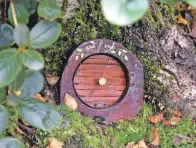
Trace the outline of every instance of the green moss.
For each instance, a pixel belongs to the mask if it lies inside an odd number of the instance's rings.
[[[158,28],[158,24],[157,23],[150,12],[147,12],[143,19],[143,21],[148,22],[146,23],[150,24],[152,29],[155,30]]]
[[[36,138],[38,141],[38,148],[46,147],[49,137],[53,137],[61,141],[68,141],[73,138],[74,142],[74,146],[83,148],[92,147],[98,148],[103,147],[110,148],[111,146],[116,147],[123,147],[129,142],[133,141],[137,142],[140,140],[144,139],[146,143],[150,143],[150,131],[153,126],[157,127],[159,132],[160,142],[160,148],[167,148],[172,147],[172,137],[177,134],[190,137],[194,137],[196,133],[196,125],[190,122],[191,119],[185,116],[182,121],[176,125],[172,127],[164,127],[161,123],[154,125],[150,123],[147,118],[152,114],[152,107],[148,104],[144,103],[143,107],[137,117],[130,121],[126,120],[122,120],[115,123],[111,126],[104,126],[99,124],[94,120],[88,117],[81,116],[78,112],[69,110],[64,106],[59,106],[58,108],[61,112],[65,110],[66,114],[63,120],[71,119],[71,123],[65,127],[48,132],[37,130]],[[185,142],[181,147],[186,147],[193,148],[195,142]]]
[[[171,7],[167,5],[162,5],[162,6],[165,10],[165,16],[169,16],[170,18],[170,23],[174,23],[172,24],[176,23],[175,10],[176,12],[175,7],[172,7],[171,5]]]
[[[9,116],[9,120],[8,125],[9,125],[7,129],[2,133],[0,133],[0,138],[3,137],[9,136],[17,138],[17,139],[22,141],[23,138],[22,137],[17,131],[18,123],[17,125],[18,121],[18,113],[15,107],[6,105],[6,109],[8,110]]]
[[[150,9],[146,14],[142,20],[144,23],[146,22],[151,25],[152,30],[155,31],[156,31],[162,27],[170,27],[171,25],[171,23],[175,23],[175,19],[176,20],[174,15],[175,13],[175,9],[174,7],[170,7],[167,5],[160,3],[160,1],[158,0],[151,0],[151,5]]]
[[[173,136],[178,134],[184,136],[191,137],[195,137],[196,133],[196,124],[190,122],[191,120],[192,119],[188,117],[184,117],[182,121],[178,124],[173,127],[169,128],[162,125],[163,124],[158,124],[157,127],[159,130],[160,142],[161,148],[167,148],[172,147],[172,138]],[[180,148],[195,148],[196,141],[194,140],[191,142],[186,142],[181,144]]]
[[[99,134],[97,134],[96,128],[94,124],[95,124],[95,121],[90,118],[86,117],[82,117],[78,112],[68,110],[65,106],[59,106],[58,108],[60,112],[66,112],[66,116],[63,119],[64,121],[68,119],[67,124],[70,120],[70,124],[62,128],[56,129],[52,131],[48,132],[43,131],[41,130],[37,130],[36,138],[38,141],[39,148],[40,147],[45,147],[47,144],[49,136],[50,137],[54,137],[61,141],[66,141],[74,137],[77,142],[75,142],[79,145],[92,145],[97,146],[101,143]]]
[[[54,137],[61,141],[66,141],[70,139],[70,138],[74,138],[75,142],[82,147],[87,147],[92,146],[97,148],[102,147],[111,147],[111,142],[116,147],[124,146],[124,145],[130,141],[137,141],[145,137],[148,125],[147,117],[152,113],[152,111],[150,107],[145,104],[144,105],[141,111],[137,117],[131,121],[125,120],[120,121],[116,122],[113,126],[107,126],[107,127],[99,125],[96,121],[92,119],[87,117],[83,117],[77,112],[68,110],[65,106],[59,106],[58,108],[61,112],[64,111],[66,112],[66,115],[63,120],[70,119],[71,119],[71,121],[70,125],[63,127],[64,128],[53,130],[55,131],[46,132],[39,130],[37,130],[36,138],[38,141],[38,147],[45,147],[47,144],[49,136],[50,137]]]
[[[42,52],[46,61],[46,66],[44,72],[47,73],[52,73],[57,75],[61,75],[64,65],[61,63],[65,61],[64,57],[67,57],[67,53],[69,49],[73,49],[75,48],[81,43],[87,40],[97,38],[106,38],[116,40],[118,40],[123,37],[121,35],[121,31],[119,27],[111,24],[109,23],[105,20],[101,10],[100,3],[99,1],[89,0],[91,1],[84,1],[79,8],[76,9],[72,18],[67,21],[60,19],[59,20],[63,27],[63,31],[61,35],[61,36],[56,43],[48,48],[49,49],[42,50]]]

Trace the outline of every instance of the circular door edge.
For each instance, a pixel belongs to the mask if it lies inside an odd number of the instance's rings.
[[[105,39],[95,39],[83,43],[77,47],[70,57],[68,63],[65,68],[62,77],[61,81],[60,94],[60,100],[61,104],[64,104],[64,97],[67,93],[75,98],[78,104],[78,111],[86,115],[97,117],[102,117],[106,121],[110,122],[122,119],[131,119],[137,115],[142,106],[143,102],[143,93],[144,79],[143,68],[139,60],[129,51],[123,46],[121,44],[111,40]],[[92,108],[84,104],[76,94],[73,85],[73,77],[76,69],[81,62],[87,57],[88,57],[94,54],[107,54],[111,55],[124,64],[129,77],[128,82],[128,86],[127,91],[123,99],[114,105],[110,107],[103,109],[98,109]]]

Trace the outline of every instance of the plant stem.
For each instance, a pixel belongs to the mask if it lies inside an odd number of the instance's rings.
[[[7,101],[6,99],[5,101],[4,101],[1,103],[0,104],[1,105],[5,104]]]
[[[17,20],[16,13],[14,5],[14,1],[13,3],[14,0],[11,0],[10,6],[11,6],[12,15],[13,15],[14,24],[16,27],[18,23]]]
[[[7,0],[4,0],[4,23],[6,23],[6,14],[7,4]]]

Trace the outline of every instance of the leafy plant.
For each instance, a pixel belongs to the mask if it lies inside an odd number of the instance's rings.
[[[149,7],[149,3],[148,0],[143,0],[141,3],[141,0],[102,0],[101,3],[102,9],[105,17],[109,22],[119,26],[124,26],[132,24],[142,18],[147,11]],[[196,7],[196,0],[159,0],[163,3],[170,4],[174,4],[178,2],[185,2]]]
[[[101,3],[103,12],[107,20],[112,23],[120,26],[124,26],[135,23],[137,21],[145,14],[149,7],[149,3],[148,0],[142,0],[142,3],[141,0],[106,0],[102,0]]]
[[[44,67],[44,58],[36,49],[46,48],[51,45],[57,40],[60,35],[62,29],[60,24],[54,20],[61,14],[61,10],[54,0],[42,0],[38,6],[38,13],[40,17],[45,19],[40,21],[30,30],[29,29],[26,24],[27,24],[29,20],[29,16],[34,13],[37,6],[36,0],[14,0],[16,1],[10,0],[10,6],[8,10],[8,16],[10,23],[16,27],[14,28],[7,24],[1,24],[0,27],[0,119],[1,117],[0,126],[0,133],[6,129],[8,123],[9,117],[5,104],[16,107],[19,114],[25,121],[35,127],[39,128],[43,130],[50,130],[56,127],[61,120],[61,116],[53,106],[32,98],[36,94],[40,92],[43,88],[44,84],[44,79],[42,75],[39,71]],[[11,147],[13,146],[19,148],[23,146],[19,141],[13,138],[4,138],[0,140],[0,144],[2,148]]]

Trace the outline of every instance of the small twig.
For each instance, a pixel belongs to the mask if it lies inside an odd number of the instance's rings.
[[[5,104],[7,101],[6,99],[5,101],[4,101],[1,103],[0,104],[1,105]]]
[[[16,13],[13,0],[11,0],[10,4],[13,17],[15,27],[16,25],[17,27],[18,22],[17,21]]]
[[[69,4],[68,0],[64,0],[63,2],[62,9],[61,7],[62,11],[65,11],[66,13],[68,6],[68,2]]]
[[[27,131],[27,133],[33,134],[37,131],[34,130],[36,129],[30,128],[24,125],[19,122],[18,124],[20,128],[21,128]]]
[[[4,0],[4,23],[6,23],[7,17],[6,19],[7,15],[6,17],[7,4],[7,0]]]

